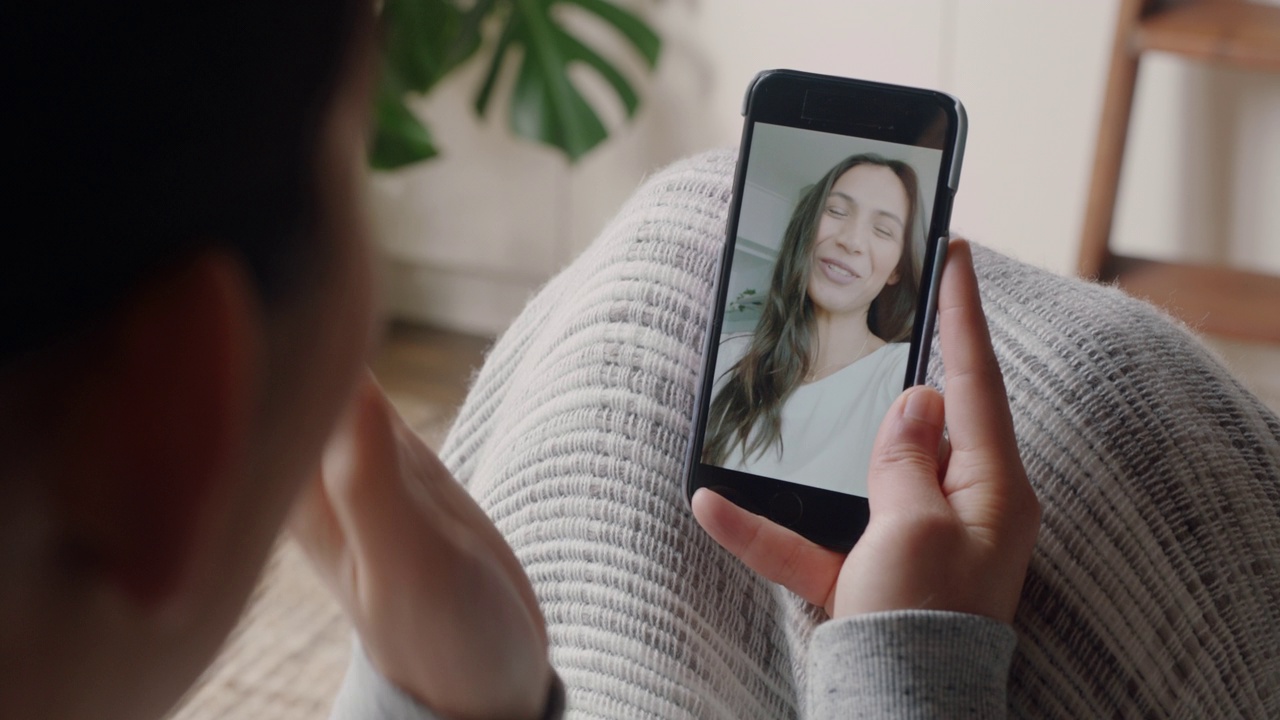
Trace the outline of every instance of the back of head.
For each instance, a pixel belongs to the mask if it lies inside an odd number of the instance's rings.
[[[362,0],[223,0],[217,3],[70,0],[10,3],[0,13],[0,57],[5,121],[15,142],[5,151],[6,201],[0,229],[0,565],[0,715],[20,717],[139,717],[159,714],[192,681],[229,630],[277,533],[297,485],[339,412],[344,383],[354,382],[364,315],[354,308],[337,324],[311,299],[357,286],[333,270],[360,252],[341,202],[354,194],[359,130],[347,117],[368,105],[360,82],[372,8]],[[341,357],[319,357],[297,373],[303,350],[330,355],[339,342],[355,349]]]
[[[209,4],[154,1],[120,2],[72,1],[59,3],[15,3],[4,11],[0,63],[6,70],[5,104],[14,142],[6,160],[10,191],[2,229],[7,257],[0,265],[0,365],[92,319],[145,277],[214,241],[226,245],[243,257],[267,299],[284,286],[300,255],[293,241],[303,233],[312,212],[312,161],[320,119],[342,61],[353,14],[361,4],[347,0],[233,0]]]

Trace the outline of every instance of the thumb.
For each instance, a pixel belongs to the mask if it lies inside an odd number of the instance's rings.
[[[423,542],[438,545],[445,515],[436,496],[424,490],[416,477],[405,477],[415,469],[411,464],[407,468],[397,438],[394,415],[388,401],[373,380],[367,377],[353,398],[348,428],[331,442],[323,459],[323,486],[330,500],[333,513],[353,554],[368,567],[424,569],[435,557],[426,555],[409,558],[408,548]]]
[[[868,479],[869,501],[872,518],[880,511],[929,508],[945,501],[940,490],[939,469],[939,453],[945,417],[943,398],[936,390],[926,386],[916,386],[905,391],[890,408],[881,424],[873,450]]]
[[[317,470],[307,482],[294,504],[288,520],[288,530],[290,535],[299,545],[325,581],[346,574],[342,569],[349,560],[344,533],[334,511],[324,486],[321,472]]]

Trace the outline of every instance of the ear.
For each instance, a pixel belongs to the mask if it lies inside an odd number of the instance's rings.
[[[102,356],[84,358],[83,362],[103,364],[82,394],[73,441],[79,460],[60,494],[75,547],[88,551],[92,569],[145,612],[171,606],[187,587],[216,534],[232,522],[230,514],[237,483],[243,482],[244,458],[263,347],[263,322],[256,293],[241,262],[222,251],[205,251],[141,286],[112,317],[97,343]]]
[[[899,270],[896,267],[886,281],[886,286],[890,285],[894,285],[899,282],[900,278]]]

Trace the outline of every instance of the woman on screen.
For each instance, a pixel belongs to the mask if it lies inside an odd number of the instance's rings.
[[[844,159],[802,194],[788,223],[761,316],[753,332],[722,336],[703,462],[736,470],[847,493],[866,496],[866,473],[874,437],[886,410],[903,388],[920,271],[915,238],[920,204],[917,175],[910,165],[873,154],[860,154]]]

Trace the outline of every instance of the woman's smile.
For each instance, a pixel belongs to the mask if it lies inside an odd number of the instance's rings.
[[[862,275],[854,270],[847,264],[831,258],[819,258],[819,263],[825,275],[833,282],[843,285],[848,284],[858,279],[861,279]]]

